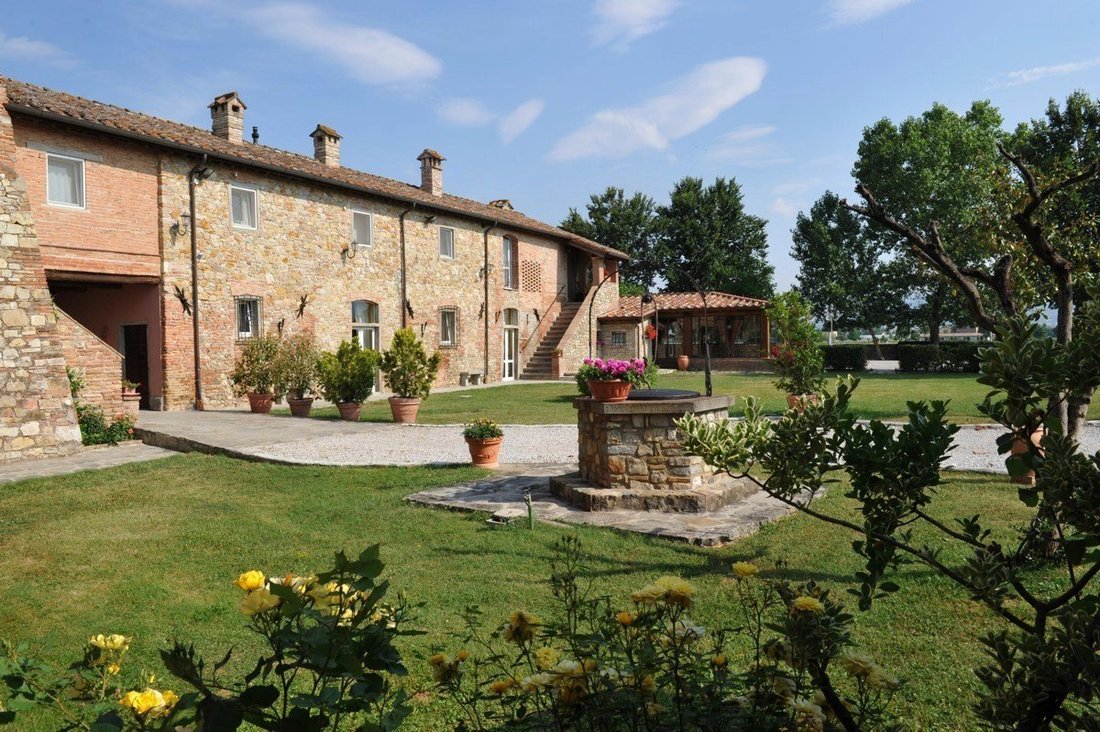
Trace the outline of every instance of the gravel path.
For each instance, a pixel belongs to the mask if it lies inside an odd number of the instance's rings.
[[[460,425],[409,425],[377,424],[360,433],[335,435],[259,446],[243,450],[251,455],[283,461],[327,465],[407,465],[441,463],[469,463],[468,449],[462,437]],[[574,425],[507,425],[499,461],[504,464],[550,464],[575,463],[577,459],[577,431]]]
[[[403,465],[468,462],[469,456],[458,425],[405,425],[377,424],[357,433],[330,435],[245,448],[243,452],[260,457],[288,462],[333,465]],[[564,464],[577,462],[577,431],[573,425],[507,425],[500,460],[503,464]],[[1004,456],[998,454],[996,444],[999,428],[980,425],[965,425],[957,433],[955,446],[945,464],[948,469],[1004,473]],[[1082,437],[1082,445],[1089,454],[1100,449],[1100,425],[1088,424]]]

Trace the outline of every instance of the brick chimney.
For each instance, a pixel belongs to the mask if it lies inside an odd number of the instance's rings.
[[[212,125],[212,134],[235,143],[243,143],[244,123],[244,112],[246,106],[235,91],[231,91],[216,97],[209,107],[211,111]]]
[[[314,142],[314,155],[315,159],[329,166],[339,167],[340,140],[341,136],[333,129],[319,123],[315,130],[310,134]]]
[[[417,158],[421,163],[421,189],[437,196],[442,195],[442,162],[446,159],[438,152],[431,149],[425,149]]]

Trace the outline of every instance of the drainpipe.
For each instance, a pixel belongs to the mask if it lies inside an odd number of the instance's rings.
[[[401,300],[400,307],[402,328],[407,327],[408,294],[407,287],[406,254],[405,218],[417,208],[417,204],[413,203],[411,207],[405,210],[400,214],[399,219],[400,257],[401,287]]]
[[[490,231],[497,227],[498,222],[494,220],[490,225],[483,230],[483,276],[485,309],[484,320],[484,383],[489,383],[490,360],[489,355],[490,330],[489,325],[489,291],[489,253],[488,236]]]
[[[200,179],[200,172],[205,174],[202,178],[209,177],[209,169],[204,166],[208,157],[204,154],[200,162],[189,171],[188,178],[190,233],[191,285],[193,340],[194,383],[194,409],[198,411],[204,410],[204,403],[202,387],[202,369],[200,353],[200,337],[198,277],[196,198],[196,186]]]

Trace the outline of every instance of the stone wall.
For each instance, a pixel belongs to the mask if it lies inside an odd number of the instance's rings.
[[[79,373],[85,384],[83,391],[79,395],[79,399],[83,402],[100,406],[109,417],[124,411],[121,394],[122,355],[112,347],[60,309],[56,309],[59,336],[66,363]]]
[[[55,317],[46,282],[32,216],[28,206],[25,186],[12,167],[15,153],[11,121],[4,107],[7,101],[6,92],[0,85],[0,462],[24,458],[69,454],[79,449],[81,442],[69,388]]]
[[[607,280],[601,288],[596,286],[605,278],[604,260],[593,257],[593,286],[588,293],[576,315],[574,321],[567,330],[559,345],[562,351],[561,361],[564,374],[573,374],[586,357],[598,355],[597,339],[599,330],[598,318],[602,314],[608,312],[617,306],[619,299],[617,275]],[[592,316],[590,321],[589,317],[590,311]]]

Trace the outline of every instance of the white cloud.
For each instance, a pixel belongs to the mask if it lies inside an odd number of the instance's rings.
[[[0,58],[11,58],[50,63],[56,65],[65,66],[73,64],[73,58],[65,51],[51,43],[22,36],[8,36],[0,30]]]
[[[545,102],[540,99],[532,99],[522,103],[501,119],[498,125],[498,132],[503,143],[509,144],[532,125],[545,109]]]
[[[772,201],[770,208],[770,212],[782,218],[787,219],[793,218],[798,212],[798,207],[783,197],[778,197]]]
[[[252,23],[261,33],[317,55],[342,68],[351,76],[364,83],[378,85],[399,85],[426,81],[435,78],[441,71],[441,61],[412,43],[381,29],[328,20],[315,8],[300,2],[277,2],[242,10],[240,17]]]
[[[632,42],[661,28],[678,4],[678,0],[597,0],[593,12],[598,21],[592,30],[594,44],[600,46],[609,45],[616,50],[621,52],[626,50]]]
[[[908,4],[914,0],[827,0],[826,11],[829,16],[831,24],[836,26],[858,24],[868,21]]]
[[[620,157],[644,149],[665,150],[672,141],[693,133],[716,119],[719,115],[759,89],[766,72],[766,65],[760,58],[734,57],[704,64],[668,85],[668,91],[633,106],[599,111],[584,125],[557,142],[550,154],[552,160],[568,160],[587,157]]]
[[[1027,84],[1050,77],[1065,75],[1100,66],[1100,58],[1044,66],[1039,66],[1008,72],[997,86],[1009,87]]]
[[[750,125],[719,136],[709,151],[710,156],[715,159],[747,166],[775,165],[790,162],[789,158],[784,157],[776,144],[768,139],[776,128],[768,125]]]
[[[441,118],[450,123],[462,126],[482,126],[494,121],[495,115],[478,100],[470,98],[450,98],[442,102],[436,111]]]

